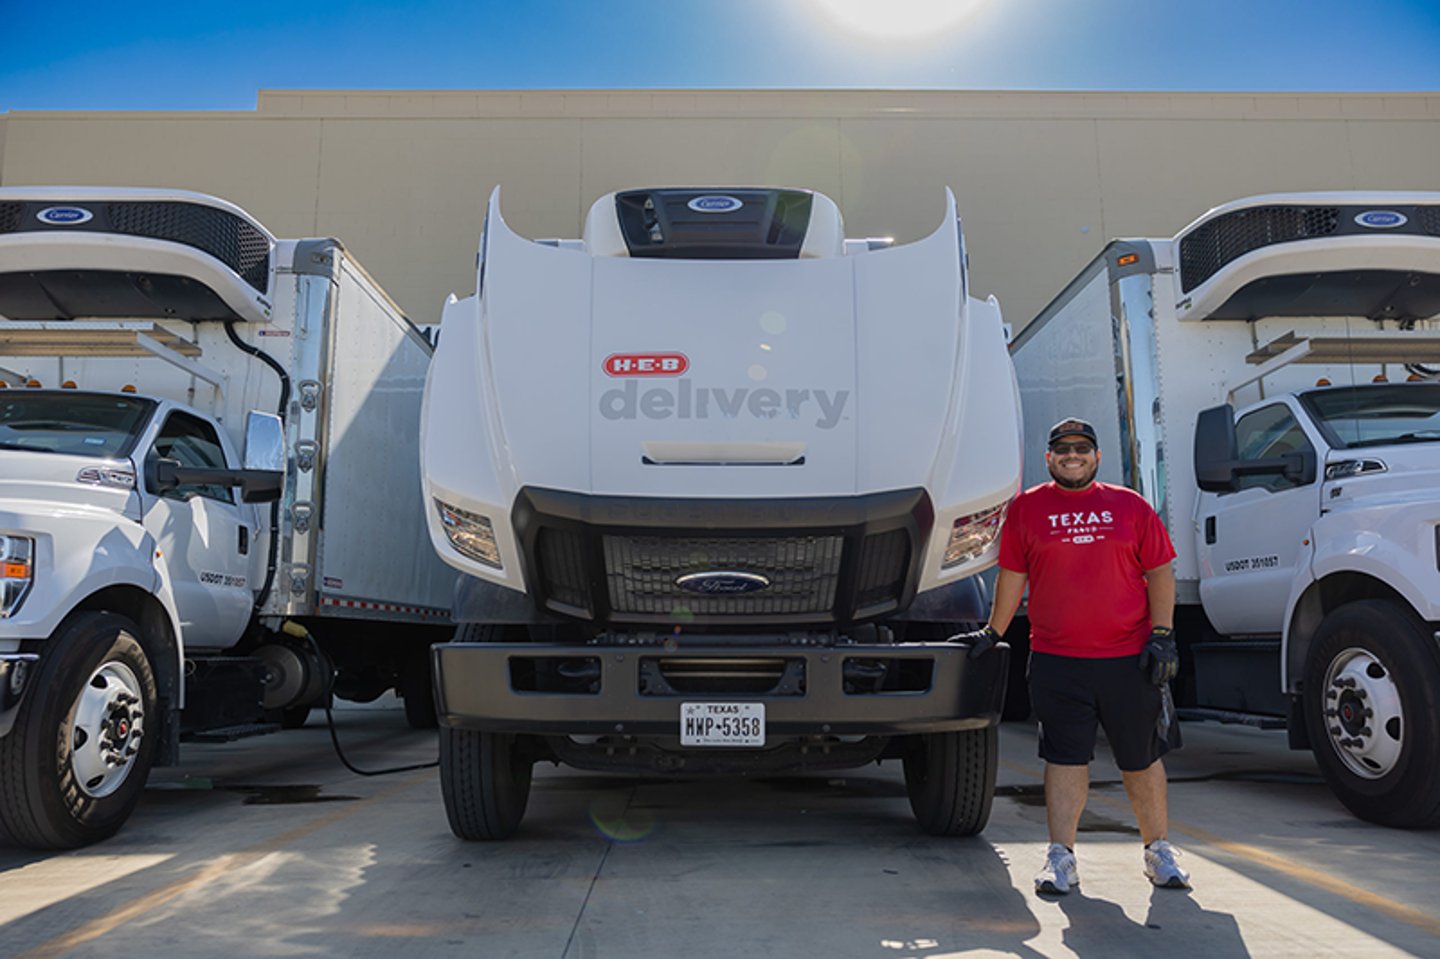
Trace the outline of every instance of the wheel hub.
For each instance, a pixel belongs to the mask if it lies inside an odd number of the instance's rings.
[[[145,717],[139,680],[131,669],[123,663],[113,661],[100,665],[77,696],[68,741],[71,746],[70,763],[81,791],[92,798],[104,798],[119,789],[129,775],[143,738]]]
[[[1398,761],[1403,744],[1404,724],[1399,692],[1391,673],[1372,652],[1358,647],[1344,650],[1331,661],[1325,676],[1326,728],[1334,751],[1350,770],[1365,779],[1377,779],[1390,772]]]

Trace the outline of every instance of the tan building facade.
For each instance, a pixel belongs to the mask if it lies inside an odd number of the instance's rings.
[[[974,292],[996,294],[1008,320],[1019,329],[1113,236],[1171,235],[1211,206],[1252,194],[1330,189],[1440,190],[1440,92],[1377,94],[1228,94],[879,91],[715,91],[360,92],[262,91],[255,112],[16,112],[0,115],[0,185],[73,184],[188,188],[218,195],[241,205],[279,236],[332,235],[341,238],[417,322],[435,322],[446,294],[472,292],[474,258],[487,194],[501,185],[506,219],[519,233],[537,237],[578,236],[588,204],[607,191],[642,186],[787,185],[821,190],[839,203],[850,235],[890,235],[903,242],[926,234],[940,222],[946,185],[955,190],[971,256]]]

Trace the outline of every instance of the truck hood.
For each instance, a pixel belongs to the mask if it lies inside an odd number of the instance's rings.
[[[0,449],[0,512],[31,514],[39,510],[75,508],[109,510],[138,520],[140,514],[138,494],[133,490],[100,483],[98,473],[108,473],[113,481],[116,471],[133,474],[133,466],[129,460],[90,459],[82,456]],[[96,471],[92,480],[82,481],[78,479],[83,471]]]
[[[1322,507],[1328,511],[1403,503],[1430,502],[1440,507],[1440,440],[1400,444],[1369,446],[1350,449],[1333,449],[1328,452],[1324,468],[1325,481],[1322,490]]]
[[[478,378],[486,394],[480,405],[497,454],[515,484],[624,496],[823,496],[931,486],[948,432],[954,432],[968,315],[953,200],[941,228],[922,241],[888,250],[805,260],[700,261],[607,257],[537,244],[511,233],[492,202],[476,317]]]

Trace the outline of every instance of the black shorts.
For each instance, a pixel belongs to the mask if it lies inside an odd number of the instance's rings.
[[[1178,726],[1171,715],[1166,729],[1159,728],[1163,693],[1138,666],[1137,656],[1091,659],[1031,652],[1028,674],[1032,705],[1040,726],[1039,756],[1047,762],[1062,765],[1087,765],[1093,758],[1098,726],[1103,728],[1118,767],[1123,771],[1142,771],[1179,743]]]

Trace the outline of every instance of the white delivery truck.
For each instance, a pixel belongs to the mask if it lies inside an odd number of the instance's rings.
[[[1025,463],[1027,483],[1046,479],[1043,425],[1077,414],[1096,425],[1102,452],[1099,480],[1128,485],[1145,496],[1164,519],[1176,546],[1182,671],[1176,692],[1180,715],[1288,728],[1292,748],[1311,748],[1332,790],[1358,817],[1413,828],[1440,822],[1440,437],[1440,194],[1354,192],[1258,196],[1212,209],[1173,238],[1112,241],[1016,339],[1012,347],[1029,429]]]
[[[771,773],[902,758],[912,807],[922,827],[935,834],[971,834],[983,828],[991,808],[1007,649],[968,659],[966,646],[943,640],[987,613],[976,573],[994,563],[1000,519],[1020,480],[1019,400],[997,303],[970,296],[963,240],[951,195],[935,233],[909,245],[845,239],[839,209],[824,195],[796,189],[639,189],[605,195],[590,208],[582,240],[532,242],[510,231],[492,194],[482,241],[476,295],[448,302],[426,388],[421,454],[430,534],[442,558],[466,574],[457,588],[457,640],[434,649],[443,795],[452,828],[462,839],[503,839],[520,825],[536,760],[644,774]]]
[[[0,498],[0,549],[4,573],[0,612],[0,839],[36,848],[77,846],[113,834],[133,810],[152,764],[175,763],[181,737],[231,738],[297,723],[334,688],[335,695],[366,701],[399,684],[418,723],[432,721],[427,652],[436,629],[447,635],[455,574],[436,559],[423,529],[418,466],[419,408],[432,346],[334,239],[277,240],[239,208],[208,196],[176,191],[69,188],[0,188]]]

